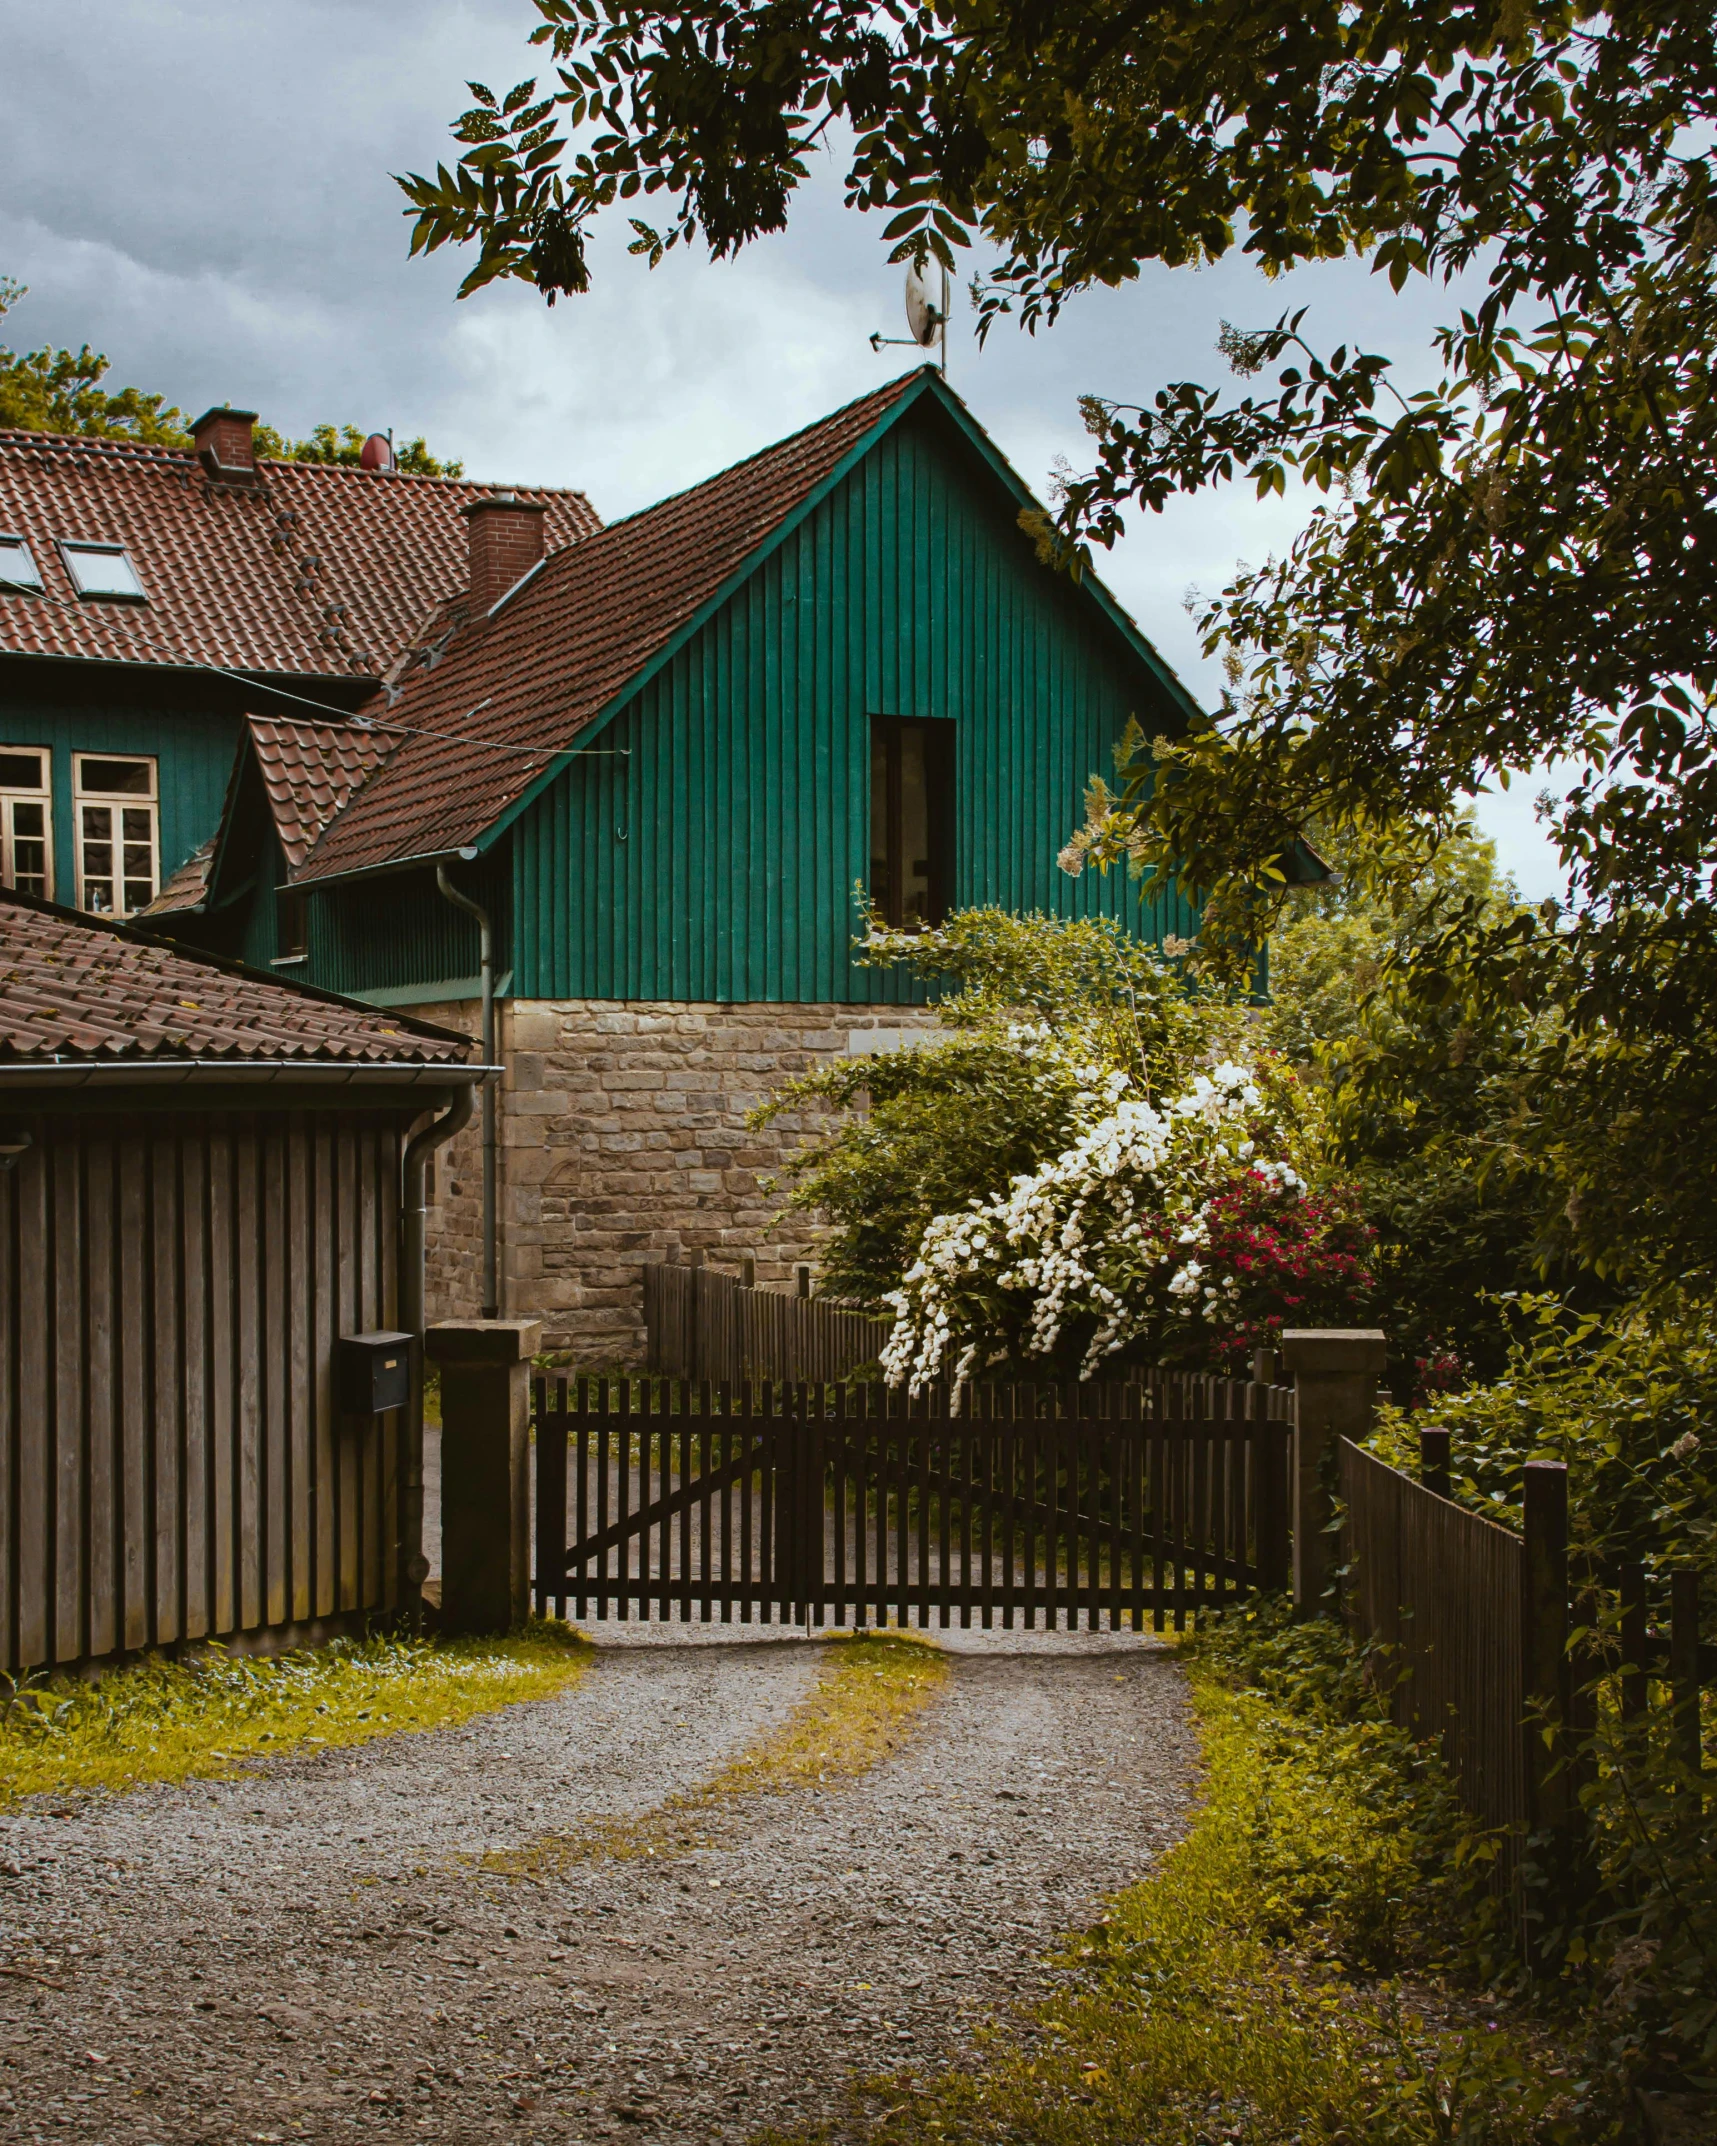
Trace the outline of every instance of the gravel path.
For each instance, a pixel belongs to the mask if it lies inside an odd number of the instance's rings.
[[[188,2143],[347,2138],[454,2146],[463,2141],[742,2140],[761,2126],[840,2118],[847,2076],[958,2055],[971,2029],[1039,1987],[1042,1949],[1178,1835],[1196,1748],[1171,1653],[1132,1635],[942,1633],[952,1672],[901,1752],[858,1783],[724,1805],[725,1845],[675,1860],[588,1863],[542,1882],[513,1883],[476,1870],[472,1857],[596,1815],[640,1811],[699,1779],[789,1712],[814,1682],[819,1656],[794,1636],[669,1627],[605,1629],[597,1664],[572,1692],[445,1731],[272,1764],[261,1779],[145,1790],[109,1802],[36,1799],[0,1820],[0,2140]]]

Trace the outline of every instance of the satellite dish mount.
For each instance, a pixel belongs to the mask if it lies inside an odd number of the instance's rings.
[[[875,331],[869,339],[874,352],[891,345],[937,350],[940,369],[945,379],[947,371],[947,326],[950,309],[950,283],[947,268],[927,261],[922,268],[916,263],[909,264],[905,282],[905,308],[909,335],[905,338],[892,338]],[[932,294],[932,277],[939,278],[939,288]]]

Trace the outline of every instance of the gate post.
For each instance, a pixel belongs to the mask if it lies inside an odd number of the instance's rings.
[[[527,1618],[530,1603],[529,1480],[529,1364],[541,1341],[541,1322],[529,1318],[440,1322],[425,1331],[425,1354],[441,1367],[442,1429],[441,1458],[442,1622],[449,1633],[501,1633]]]
[[[1293,1577],[1295,1605],[1303,1610],[1323,1608],[1336,1565],[1336,1545],[1331,1531],[1334,1455],[1341,1436],[1357,1442],[1369,1432],[1373,1418],[1376,1386],[1386,1361],[1386,1338],[1381,1330],[1288,1330],[1281,1337],[1284,1362],[1295,1384],[1296,1422],[1292,1478]]]

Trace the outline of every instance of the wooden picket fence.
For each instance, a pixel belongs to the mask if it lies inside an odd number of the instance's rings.
[[[1289,1556],[1288,1427],[1284,1389],[1205,1380],[1084,1388],[982,1385],[967,1392],[958,1416],[941,1393],[913,1402],[879,1387],[560,1378],[535,1382],[538,1610],[573,1616],[961,1625],[1157,1629],[1286,1583]]]
[[[1637,1563],[1610,1571],[1569,1569],[1567,1469],[1556,1463],[1528,1463],[1524,1469],[1522,1531],[1518,1535],[1451,1501],[1450,1432],[1428,1425],[1422,1432],[1419,1481],[1343,1439],[1339,1456],[1351,1620],[1362,1634],[1381,1643],[1394,1718],[1421,1740],[1438,1743],[1464,1806],[1497,1834],[1495,1881],[1500,1890],[1517,1883],[1528,1836],[1551,1844],[1539,1870],[1574,1869],[1580,1852],[1581,1737],[1592,1728],[1592,1689],[1597,1678],[1618,1675],[1621,1718],[1634,1721],[1646,1714],[1649,1681],[1669,1683],[1675,1737],[1690,1777],[1701,1767],[1700,1692],[1717,1681],[1717,1649],[1700,1641],[1700,1577],[1691,1569],[1652,1577]],[[1607,1623],[1616,1639],[1606,1654],[1594,1635]]]
[[[644,1310],[649,1370],[666,1376],[739,1382],[747,1379],[826,1382],[843,1380],[878,1359],[890,1332],[889,1322],[826,1301],[749,1286],[737,1278],[700,1266],[653,1262],[644,1269]]]

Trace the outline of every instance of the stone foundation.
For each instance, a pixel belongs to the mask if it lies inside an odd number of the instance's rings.
[[[937,1028],[930,1009],[803,1005],[518,1001],[499,1009],[507,1074],[501,1125],[500,1209],[503,1316],[541,1318],[545,1348],[572,1350],[591,1365],[637,1366],[642,1360],[642,1268],[649,1261],[700,1250],[710,1265],[737,1270],[744,1256],[754,1256],[761,1286],[788,1286],[795,1263],[814,1257],[816,1230],[761,1189],[803,1136],[803,1121],[789,1114],[758,1134],[744,1124],[748,1113],[787,1079],[821,1061],[895,1046]],[[477,1121],[438,1155],[430,1231],[429,1317],[470,1317],[480,1294],[481,1147]],[[425,1017],[475,1033],[479,1009],[465,1002],[421,1011]]]

